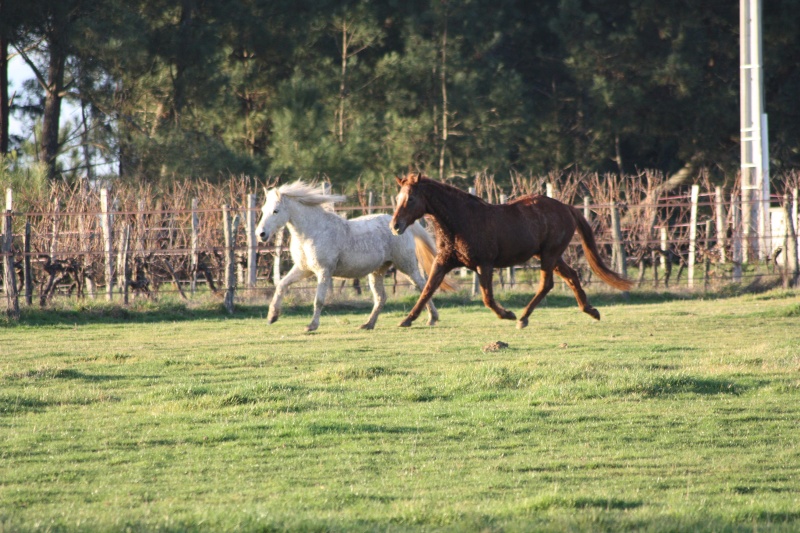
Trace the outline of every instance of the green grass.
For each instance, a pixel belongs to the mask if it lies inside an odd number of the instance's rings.
[[[290,307],[280,321],[267,327],[264,306],[243,306],[230,318],[215,303],[189,309],[179,304],[135,304],[129,310],[94,303],[48,311],[25,309],[20,325],[0,323],[0,531],[198,531],[241,530],[370,531],[443,530],[447,531],[628,530],[797,531],[800,519],[800,293],[773,290],[763,294],[680,299],[661,294],[591,295],[604,318],[598,323],[578,311],[571,297],[555,294],[532,317],[530,328],[520,331],[463,295],[440,298],[441,324],[426,328],[423,317],[410,330],[395,327],[414,298],[394,299],[373,333],[358,330],[369,308],[366,295],[360,306],[331,306],[314,334],[302,332],[310,317],[308,305]],[[500,298],[517,311],[528,295],[506,294]],[[497,339],[509,343],[509,349],[484,353],[481,347]]]

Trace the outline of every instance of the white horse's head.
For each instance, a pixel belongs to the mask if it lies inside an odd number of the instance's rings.
[[[329,204],[346,201],[347,196],[326,194],[317,187],[299,180],[293,183],[284,185],[278,188],[265,189],[266,198],[262,210],[262,217],[256,229],[256,234],[261,241],[265,242],[281,227],[289,223],[292,216],[298,217],[295,223],[299,220],[314,221],[325,223],[321,220],[317,220],[320,214],[327,213],[323,207]]]
[[[289,219],[289,211],[279,189],[275,188],[268,190],[265,188],[266,197],[264,205],[262,207],[262,215],[259,223],[256,229],[256,234],[261,242],[266,242],[276,231],[287,223]]]

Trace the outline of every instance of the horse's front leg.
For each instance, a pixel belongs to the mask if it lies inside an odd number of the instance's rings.
[[[317,288],[314,303],[314,313],[311,323],[306,327],[306,331],[310,332],[314,331],[318,328],[322,309],[324,305],[325,300],[328,289],[332,286],[332,276],[330,271],[326,269],[317,273]]]
[[[439,318],[438,310],[436,308],[431,297],[426,305],[428,312],[428,320],[427,325],[432,326],[438,322]],[[415,268],[408,275],[416,287],[421,293],[426,283],[425,279],[422,276]]]
[[[370,274],[368,278],[371,291],[372,291],[374,304],[372,311],[366,323],[362,324],[360,328],[370,330],[374,328],[377,319],[385,304],[387,298],[384,286],[383,271],[379,270]]]
[[[281,311],[282,301],[286,291],[291,284],[311,276],[312,272],[302,269],[296,263],[285,276],[279,282],[272,300],[270,304],[269,311],[267,319],[269,324],[274,323],[279,318]]]
[[[514,313],[504,308],[495,301],[493,294],[492,280],[493,278],[493,266],[479,266],[477,268],[482,295],[484,305],[495,313],[498,318],[502,319],[515,320],[516,318]]]
[[[422,310],[428,303],[436,290],[440,285],[451,268],[435,262],[425,285],[417,302],[404,320],[398,325],[401,327],[409,327],[412,323],[418,317]]]

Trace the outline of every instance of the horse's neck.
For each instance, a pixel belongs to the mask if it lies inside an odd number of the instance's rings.
[[[446,234],[452,235],[463,231],[465,224],[463,210],[459,209],[459,205],[469,201],[470,199],[466,194],[460,191],[450,191],[447,187],[431,181],[428,185],[429,192],[425,195],[429,213],[433,216],[436,223],[442,231]],[[466,197],[460,198],[463,193]]]
[[[345,221],[335,213],[328,211],[320,206],[308,206],[296,201],[291,201],[289,206],[290,212],[290,216],[287,225],[291,233],[304,239],[313,237],[321,232],[330,230],[338,225],[343,225]]]

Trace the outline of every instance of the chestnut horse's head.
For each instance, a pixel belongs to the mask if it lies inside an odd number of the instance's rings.
[[[422,175],[418,173],[410,173],[403,178],[397,177],[396,181],[401,188],[396,198],[396,207],[390,223],[390,228],[393,234],[400,235],[417,220],[425,214],[425,201],[418,186]]]

